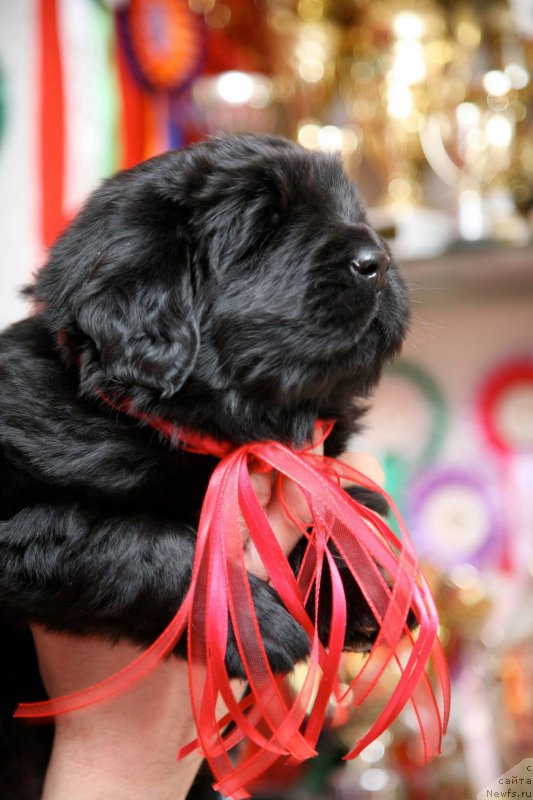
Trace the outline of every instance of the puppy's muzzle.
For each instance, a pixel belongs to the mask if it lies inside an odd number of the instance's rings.
[[[371,242],[363,246],[358,252],[358,256],[351,261],[350,268],[357,280],[362,280],[375,286],[376,291],[380,291],[386,283],[388,270],[390,263],[390,258],[386,250],[375,243]]]

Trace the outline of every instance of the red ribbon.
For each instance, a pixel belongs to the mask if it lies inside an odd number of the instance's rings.
[[[118,35],[118,26],[117,17],[113,17],[115,28],[115,44],[120,90],[118,94],[120,113],[120,132],[119,141],[121,148],[120,169],[127,169],[139,163],[143,157],[143,132],[145,121],[144,107],[146,100],[143,90],[132,74],[123,45]]]
[[[410,538],[391,498],[368,478],[341,462],[306,451],[296,452],[277,442],[257,442],[236,447],[181,430],[166,421],[138,414],[125,403],[111,405],[144,421],[185,449],[222,458],[210,480],[201,512],[190,589],[172,621],[155,642],[130,665],[103,681],[73,694],[38,703],[20,704],[15,715],[19,717],[49,717],[94,704],[128,688],[170,653],[179,637],[187,630],[190,694],[199,737],[178,752],[181,758],[198,747],[208,761],[222,795],[236,799],[250,797],[246,787],[280,757],[299,762],[313,756],[332,695],[342,702],[350,695],[355,706],[378,704],[383,710],[345,758],[353,758],[389,726],[409,701],[414,711],[421,733],[421,759],[427,761],[439,753],[449,714],[449,681],[445,660],[437,635],[438,620],[434,602],[419,568]],[[309,635],[311,650],[306,677],[295,697],[281,690],[284,676],[271,673],[254,609],[242,543],[243,520],[274,587],[288,610]],[[327,543],[335,544],[380,626],[379,635],[360,671],[348,688],[341,689],[337,675],[344,644],[347,610],[342,580]],[[286,512],[309,540],[299,573],[295,576],[255,495],[250,478],[251,464],[276,473],[275,488]],[[398,519],[402,536],[400,540],[377,514],[350,498],[340,485],[343,479],[384,495]],[[250,687],[250,695],[238,702],[234,697],[224,662],[230,618]],[[318,636],[319,592],[315,592],[315,609],[311,619],[304,608],[313,586],[320,584],[323,569],[329,570],[332,588],[329,642],[323,647]],[[312,527],[294,520],[283,498],[283,485],[288,478],[302,490],[312,515]],[[228,751],[245,738],[252,743],[238,762],[229,759]],[[396,683],[384,705],[382,676],[386,673],[388,687],[393,675]],[[412,633],[405,622],[411,608],[420,626]],[[217,720],[216,705],[221,697],[229,712]],[[231,720],[235,725],[228,734],[223,731]],[[425,669],[431,665],[433,685]]]
[[[40,203],[40,224],[42,241],[46,248],[50,246],[67,222],[63,209],[63,184],[65,161],[64,96],[58,14],[59,10],[56,0],[40,0],[39,5],[40,34],[39,49],[40,73],[39,116],[40,125],[39,148],[39,163],[41,184]]]

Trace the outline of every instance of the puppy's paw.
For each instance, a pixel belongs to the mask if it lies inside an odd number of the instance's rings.
[[[346,602],[347,618],[344,645],[344,649],[357,652],[369,652],[379,632],[380,627],[368,605],[358,585],[334,544],[330,542],[328,547],[335,561],[343,585]],[[319,638],[326,647],[330,634],[330,624],[332,609],[332,588],[330,572],[325,564],[319,590],[319,605],[318,628]],[[289,559],[294,573],[298,573],[308,543],[302,539],[294,549]],[[316,584],[311,590],[307,603],[306,609],[310,617],[314,619]]]
[[[356,501],[374,511],[384,517],[388,515],[390,509],[388,504],[383,496],[372,490],[356,485],[352,485],[345,488],[346,493]]]
[[[307,634],[283,606],[276,592],[268,585],[257,577],[250,575],[250,584],[256,612],[262,639],[270,666],[274,673],[286,673],[292,670],[296,663],[306,658],[310,651],[310,644]],[[234,631],[230,625],[226,656],[226,664],[230,677],[247,678],[236,643]]]

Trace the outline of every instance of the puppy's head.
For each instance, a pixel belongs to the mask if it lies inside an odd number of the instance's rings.
[[[362,205],[337,156],[312,153],[282,138],[249,135],[219,138],[147,161],[106,181],[55,244],[48,263],[38,277],[33,292],[42,307],[41,315],[53,336],[66,335],[79,364],[82,392],[94,393],[95,389],[131,398],[136,406],[236,442],[259,438],[276,438],[299,444],[307,438],[317,415],[340,418],[351,416],[352,398],[365,396],[378,379],[383,363],[399,349],[408,323],[407,295],[385,244],[369,226]]]

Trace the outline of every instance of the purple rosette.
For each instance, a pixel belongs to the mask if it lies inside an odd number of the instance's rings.
[[[504,529],[497,493],[488,480],[478,474],[464,468],[447,467],[434,469],[425,473],[414,482],[409,492],[408,517],[413,539],[421,558],[445,568],[458,563],[468,563],[478,566],[495,565],[501,555],[502,539]]]

